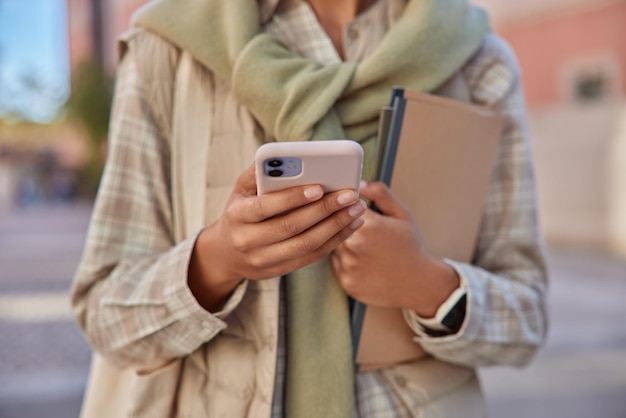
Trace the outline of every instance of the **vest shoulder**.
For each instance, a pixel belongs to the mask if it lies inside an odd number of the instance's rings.
[[[128,31],[120,37],[120,59],[128,53],[132,54],[134,59],[141,73],[147,76],[156,72],[162,73],[161,76],[168,74],[173,74],[180,58],[181,50],[177,46],[153,32],[140,28],[136,28]]]

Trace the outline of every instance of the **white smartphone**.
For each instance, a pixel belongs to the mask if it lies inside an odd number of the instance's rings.
[[[347,189],[353,189],[358,191],[362,173],[363,159],[363,149],[359,143],[351,140],[329,140],[327,141],[280,142],[267,143],[258,148],[255,159],[257,190],[258,195],[300,185],[313,184],[320,184],[325,192]]]

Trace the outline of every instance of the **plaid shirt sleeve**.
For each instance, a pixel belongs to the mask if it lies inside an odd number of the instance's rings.
[[[94,348],[116,364],[146,370],[158,368],[176,358],[190,354],[205,342],[211,339],[227,325],[220,319],[233,310],[242,297],[243,285],[237,289],[222,312],[214,315],[204,310],[197,302],[187,285],[187,269],[196,237],[195,235],[177,244],[174,239],[170,193],[169,145],[157,121],[161,121],[149,99],[148,86],[139,71],[131,48],[126,54],[120,65],[111,120],[107,161],[96,200],[82,260],[74,279],[72,301],[79,324]]]
[[[525,118],[525,107],[518,68],[512,53],[504,42],[494,35],[490,35],[480,51],[464,69],[475,102],[498,110],[505,117],[505,125],[484,212],[475,258],[472,265],[446,260],[457,271],[468,293],[466,318],[458,333],[442,337],[431,337],[424,333],[414,313],[405,310],[405,315],[423,348],[439,359],[475,367],[496,364],[522,365],[528,362],[539,345],[544,341],[547,327],[545,310],[546,274],[542,242],[538,227],[537,208],[530,147]]]

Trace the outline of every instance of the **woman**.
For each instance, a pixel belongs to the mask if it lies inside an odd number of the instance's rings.
[[[267,416],[330,417],[484,416],[485,410],[474,368],[494,364],[525,365],[545,337],[545,273],[537,225],[534,186],[519,75],[509,49],[489,30],[485,13],[461,0],[228,0],[160,0],[137,13],[134,29],[124,40],[110,134],[110,150],[84,254],[73,288],[73,303],[78,322],[98,354],[83,412],[84,416]],[[376,204],[383,214],[371,212],[353,191],[324,194],[316,184],[257,197],[252,162],[255,149],[265,141],[356,139],[366,150],[365,178],[370,177],[378,109],[386,103],[392,85],[457,97],[460,84],[473,102],[500,111],[505,123],[473,265],[441,259],[430,254],[405,206],[380,183],[366,183],[359,193]],[[371,372],[354,373],[351,360],[347,294],[371,305],[401,308],[426,355],[413,362]],[[453,328],[439,328],[432,320],[454,295],[454,305],[465,313]]]

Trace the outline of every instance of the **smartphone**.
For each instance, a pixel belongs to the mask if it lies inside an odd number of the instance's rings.
[[[321,185],[325,193],[343,189],[353,189],[358,191],[362,173],[363,159],[363,149],[359,143],[351,140],[329,140],[327,141],[280,142],[267,143],[258,148],[255,158],[257,190],[258,195],[300,185],[313,184]]]

